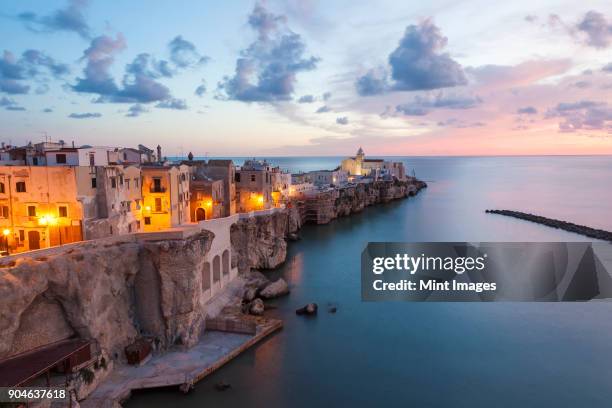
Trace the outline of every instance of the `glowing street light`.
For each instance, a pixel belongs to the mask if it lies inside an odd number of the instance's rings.
[[[11,231],[9,230],[11,229],[3,229],[3,231],[2,232],[5,237],[8,237],[9,236]]]

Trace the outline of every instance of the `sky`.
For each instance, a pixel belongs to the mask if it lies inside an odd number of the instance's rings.
[[[330,2],[307,0],[230,1],[185,1],[175,2],[135,0],[121,3],[95,0],[0,2],[0,140],[16,146],[48,139],[70,143],[111,146],[162,145],[165,155],[183,156],[192,151],[195,156],[349,155],[362,146],[368,155],[487,155],[612,154],[612,4],[609,0],[492,2],[488,0],[435,0],[424,2],[337,0]]]

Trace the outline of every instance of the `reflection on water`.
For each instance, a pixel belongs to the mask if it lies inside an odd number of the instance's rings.
[[[194,393],[184,396],[173,390],[139,393],[129,402],[128,407],[159,407],[180,404],[185,407],[218,406],[236,407],[253,406],[284,407],[342,406],[521,407],[609,407],[612,400],[611,374],[612,302],[586,303],[364,303],[360,301],[360,254],[368,241],[583,241],[587,238],[518,220],[483,213],[485,208],[507,208],[536,213],[612,230],[612,157],[519,157],[515,158],[405,158],[406,164],[430,184],[428,189],[415,198],[369,208],[357,215],[337,220],[326,226],[307,226],[301,231],[302,241],[290,244],[288,261],[271,276],[284,276],[293,290],[289,296],[270,303],[277,308],[266,312],[285,320],[284,330],[247,352],[198,385]],[[318,317],[310,319],[296,316],[293,310],[313,300],[321,306]],[[315,158],[317,167],[332,168],[338,159]],[[214,391],[214,384],[222,379],[233,385],[226,393]],[[336,315],[325,312],[329,301],[339,306]]]

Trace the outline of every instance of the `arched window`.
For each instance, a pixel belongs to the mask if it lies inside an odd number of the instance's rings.
[[[229,252],[227,249],[223,252],[222,257],[222,272],[224,276],[229,274],[230,269],[229,258]]]
[[[205,262],[202,271],[202,291],[206,291],[206,290],[210,289],[211,285],[210,277],[210,264],[209,262]]]
[[[220,256],[216,255],[213,260],[213,282],[216,283],[220,281],[220,275],[221,271],[220,262]]]

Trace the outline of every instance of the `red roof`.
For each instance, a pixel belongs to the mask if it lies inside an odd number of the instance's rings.
[[[60,341],[25,352],[1,361],[0,362],[0,387],[13,387],[22,385],[28,381],[41,375],[54,366],[86,347],[90,347],[90,341],[82,339],[75,339]]]

